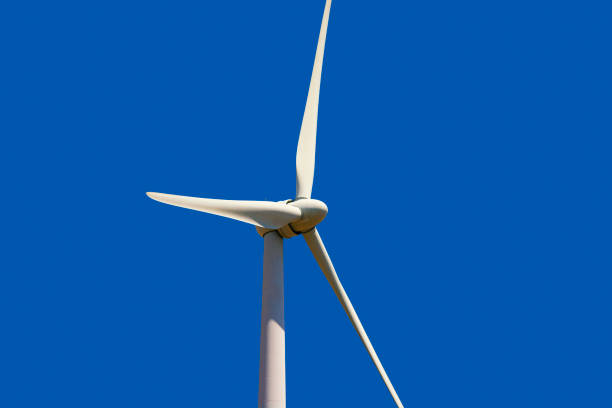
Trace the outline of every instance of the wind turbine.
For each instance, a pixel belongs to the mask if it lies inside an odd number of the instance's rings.
[[[362,341],[398,407],[404,408],[381,363],[340,281],[316,227],[325,217],[328,211],[327,207],[323,202],[311,198],[314,173],[318,106],[324,49],[331,5],[331,0],[326,0],[325,7],[308,95],[297,147],[296,164],[296,199],[279,202],[219,200],[147,192],[150,198],[168,204],[234,219],[254,225],[264,241],[263,279],[258,408],[286,408],[285,377],[284,291],[283,286],[283,239],[302,235]]]

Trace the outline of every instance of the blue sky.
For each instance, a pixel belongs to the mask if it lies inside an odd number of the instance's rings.
[[[0,5],[0,30],[3,74],[0,80],[3,260],[0,276],[0,404],[4,407],[150,407],[255,406],[257,398],[262,241],[251,226],[152,202],[143,193],[150,191],[229,199],[281,200],[294,197],[295,152],[324,1],[262,2],[22,2]],[[406,407],[610,407],[610,391],[610,110],[609,7],[602,2],[361,2],[336,0],[332,7],[322,82],[314,196],[328,203],[329,214],[319,229],[342,281]],[[290,407],[393,407],[393,401],[301,237],[285,242],[287,358],[287,399]]]

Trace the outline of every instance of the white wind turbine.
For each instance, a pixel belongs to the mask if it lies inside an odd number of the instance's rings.
[[[285,344],[284,321],[283,258],[283,239],[302,235],[362,341],[398,407],[404,408],[377,355],[337,275],[316,227],[326,216],[328,209],[322,201],[311,199],[314,171],[318,105],[324,49],[331,4],[331,0],[327,0],[324,12],[310,85],[298,143],[296,161],[297,179],[296,199],[279,202],[257,201],[243,201],[208,199],[157,193],[146,193],[150,198],[164,203],[217,215],[253,224],[264,239],[264,253],[260,357],[258,408],[286,408],[285,386]]]

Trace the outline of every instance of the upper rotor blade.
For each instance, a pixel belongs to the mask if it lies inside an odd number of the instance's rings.
[[[311,196],[314,174],[316,141],[317,121],[320,88],[324,51],[331,4],[331,0],[327,0],[323,17],[312,74],[305,110],[301,127],[296,158],[296,198],[310,198]]]
[[[339,300],[373,361],[398,407],[404,408],[381,363],[361,323],[336,273],[330,258],[318,233],[316,228],[304,234],[303,235],[316,260]]]
[[[217,215],[241,221],[257,226],[269,229],[277,229],[291,222],[295,221],[301,217],[301,212],[299,208],[287,205],[283,203],[260,201],[240,201],[230,200],[208,199],[150,192],[146,195],[157,201],[176,206],[186,208]]]

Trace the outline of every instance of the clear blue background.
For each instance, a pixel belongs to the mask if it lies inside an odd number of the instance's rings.
[[[251,226],[155,203],[143,194],[154,191],[218,198],[282,200],[293,197],[295,149],[325,1],[226,2],[112,1],[78,2],[6,2],[0,7],[1,85],[2,262],[0,280],[0,407],[255,407],[257,398],[262,241]],[[611,407],[610,162],[611,113],[610,10],[603,2],[474,1],[366,2],[336,0],[332,8],[322,85],[314,196],[326,201],[331,212],[319,228],[347,290],[406,407]],[[389,394],[301,237],[286,242],[287,395],[289,407],[393,407]]]

